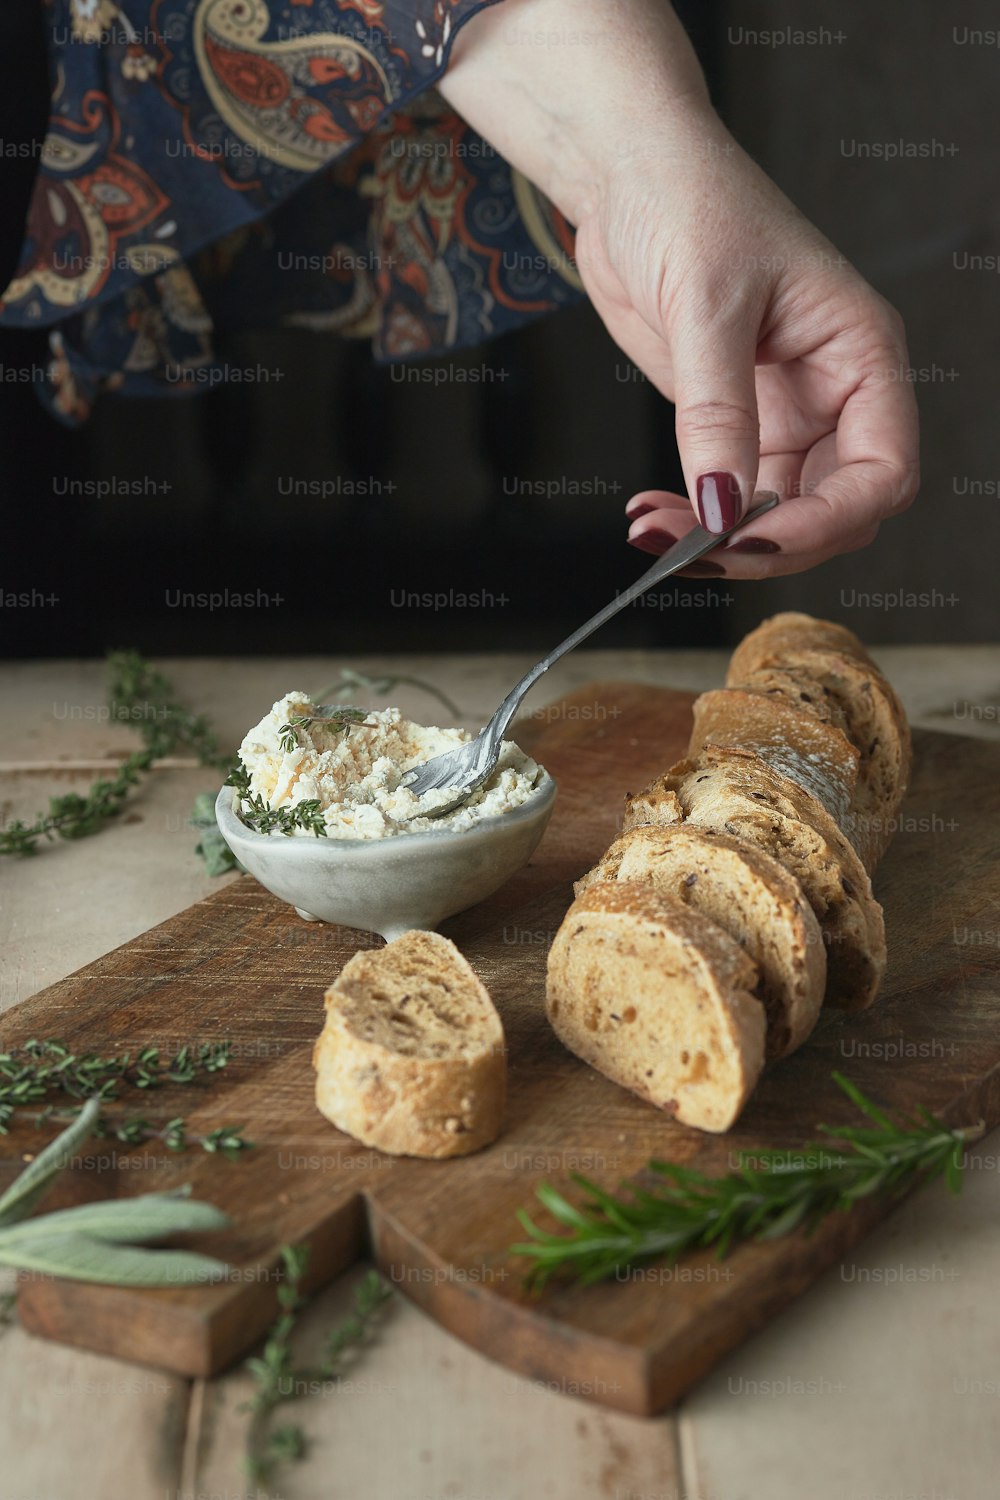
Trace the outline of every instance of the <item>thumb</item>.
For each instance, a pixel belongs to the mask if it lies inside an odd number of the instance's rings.
[[[677,441],[688,491],[703,529],[716,533],[731,529],[748,507],[756,482],[760,453],[760,438],[755,383],[756,332],[747,324],[720,326],[709,321],[686,321],[673,333],[672,346]]]

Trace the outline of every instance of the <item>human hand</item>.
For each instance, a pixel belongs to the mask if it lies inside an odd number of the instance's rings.
[[[781,504],[696,566],[741,578],[796,572],[871,542],[881,521],[908,507],[918,484],[917,420],[900,317],[798,212],[732,139],[712,109],[695,56],[673,11],[660,0],[617,0],[612,14],[604,0],[505,0],[477,15],[459,35],[440,91],[492,144],[550,197],[577,229],[575,259],[587,292],[613,338],[663,395],[675,402],[679,450],[690,499],[654,489],[632,497],[627,507],[632,544],[657,553],[691,528],[700,497],[703,525],[722,532],[746,509],[756,488],[777,491]]]
[[[676,431],[689,500],[653,489],[630,499],[630,542],[659,554],[693,525],[692,502],[707,530],[726,530],[747,507],[755,488],[777,492],[781,505],[704,560],[732,577],[757,577],[799,571],[872,542],[881,521],[907,508],[918,484],[917,421],[901,319],[728,137],[721,124],[698,103],[674,137],[675,154],[635,155],[614,178],[591,214],[577,228],[577,261],[587,292],[615,341],[662,393],[676,403]]]

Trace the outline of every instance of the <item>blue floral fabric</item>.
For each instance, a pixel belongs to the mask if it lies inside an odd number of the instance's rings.
[[[574,229],[545,198],[448,107],[434,89],[460,26],[493,0],[46,0],[54,97],[18,269],[0,301],[0,325],[49,328],[53,357],[42,394],[66,422],[83,421],[104,389],[137,395],[191,392],[216,369],[215,341],[231,329],[281,322],[370,339],[379,361],[428,356],[475,344],[584,295],[573,260]]]

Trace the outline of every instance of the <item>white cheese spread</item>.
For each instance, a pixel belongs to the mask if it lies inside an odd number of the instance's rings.
[[[523,805],[536,792],[543,770],[513,742],[504,740],[498,765],[485,783],[460,807],[439,816],[428,815],[454,795],[446,790],[431,791],[418,798],[399,784],[406,771],[473,738],[460,728],[423,727],[403,718],[397,708],[369,712],[359,723],[294,722],[315,713],[309,696],[291,691],[246,735],[239,753],[253,792],[276,809],[312,799],[318,802],[328,837],[344,839],[379,839],[409,832],[458,831]],[[294,833],[312,836],[308,829],[295,828]],[[293,732],[282,728],[292,722]]]

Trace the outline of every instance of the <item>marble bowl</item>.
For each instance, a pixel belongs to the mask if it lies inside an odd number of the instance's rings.
[[[438,831],[396,835],[376,841],[260,833],[248,828],[236,812],[236,789],[224,785],[217,798],[216,813],[219,829],[240,864],[268,890],[295,907],[301,917],[379,933],[388,941],[411,929],[433,930],[441,921],[486,899],[527,863],[543,835],[555,802],[556,784],[544,769],[534,795],[519,807],[459,831]]]

